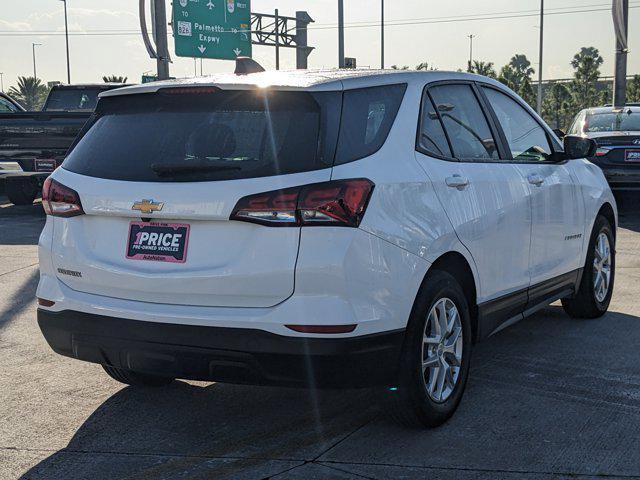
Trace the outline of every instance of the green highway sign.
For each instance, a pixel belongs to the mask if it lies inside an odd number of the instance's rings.
[[[233,60],[239,56],[251,57],[252,49],[250,29],[251,19],[250,0],[173,0],[173,26],[176,56]]]

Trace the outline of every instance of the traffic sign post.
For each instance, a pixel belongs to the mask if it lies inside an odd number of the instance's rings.
[[[252,57],[250,0],[173,0],[173,25],[176,55],[183,57],[205,58],[234,60],[239,56]]]

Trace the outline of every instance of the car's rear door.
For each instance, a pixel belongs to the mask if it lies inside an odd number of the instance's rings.
[[[239,198],[254,194],[329,180],[332,154],[323,125],[329,123],[320,96],[293,92],[280,95],[249,92],[208,92],[199,94],[145,94],[112,99],[104,104],[93,125],[72,151],[54,180],[78,192],[85,214],[71,218],[54,218],[53,261],[60,281],[73,290],[123,299],[172,304],[232,307],[263,307],[275,305],[293,294],[300,227],[281,228],[228,220]]]
[[[506,319],[518,314],[526,301],[526,289],[529,284],[528,262],[531,225],[528,186],[520,173],[513,165],[501,161],[500,148],[491,125],[482,108],[473,83],[447,83],[428,86],[423,99],[422,124],[419,134],[417,158],[433,182],[436,192],[461,242],[471,253],[476,264],[480,282],[478,294],[481,303],[514,294],[508,301],[494,305],[500,310],[494,318]],[[497,325],[486,325],[490,330]]]

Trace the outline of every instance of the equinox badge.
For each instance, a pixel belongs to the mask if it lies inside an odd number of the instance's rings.
[[[149,199],[143,199],[142,201],[136,202],[132,205],[132,210],[138,210],[142,213],[149,214],[155,211],[159,211],[163,209],[164,203],[160,202],[155,202]]]

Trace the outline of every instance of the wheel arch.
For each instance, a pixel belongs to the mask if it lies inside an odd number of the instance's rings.
[[[479,332],[478,324],[477,291],[477,287],[475,277],[471,266],[463,254],[456,251],[450,251],[438,257],[432,264],[425,276],[424,282],[428,281],[430,273],[436,270],[446,272],[452,275],[460,284],[469,304],[473,337],[474,343],[477,341]]]
[[[613,235],[615,239],[616,236],[617,225],[615,212],[612,205],[608,202],[605,202],[600,208],[597,215],[601,215],[605,217],[609,222],[612,227]]]

